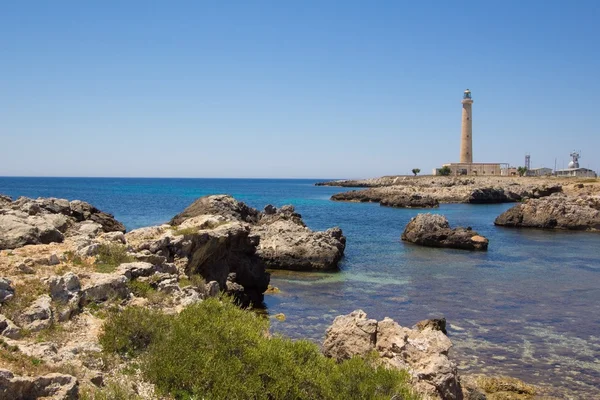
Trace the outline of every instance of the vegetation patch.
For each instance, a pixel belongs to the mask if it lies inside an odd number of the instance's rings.
[[[184,228],[174,227],[173,226],[172,231],[174,235],[193,235],[198,233],[200,228],[196,227],[190,227]]]
[[[31,278],[19,283],[14,284],[15,293],[13,298],[12,298],[6,303],[0,306],[0,312],[10,320],[14,320],[41,295],[45,294],[49,294],[49,287],[40,280],[35,278]]]
[[[142,373],[149,382],[154,383],[161,394],[181,399],[197,398],[214,399],[387,399],[393,398],[409,400],[418,398],[410,391],[408,374],[377,365],[376,358],[355,358],[339,363],[322,355],[317,345],[306,340],[294,341],[281,337],[268,338],[268,320],[248,311],[239,309],[230,298],[206,300],[191,306],[174,316],[168,316],[159,312],[140,308],[127,308],[107,320],[100,342],[104,350],[128,356],[138,356]]]
[[[106,273],[114,272],[120,264],[135,261],[134,257],[128,254],[126,246],[118,244],[101,244],[98,249],[98,253],[96,257],[95,266],[97,272]]]

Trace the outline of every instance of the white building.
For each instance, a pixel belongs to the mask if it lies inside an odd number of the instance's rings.
[[[585,168],[567,168],[569,169],[557,170],[555,172],[556,177],[585,177],[596,178],[598,174],[592,170]]]

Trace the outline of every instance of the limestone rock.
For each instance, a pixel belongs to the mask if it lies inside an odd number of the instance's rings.
[[[366,190],[354,190],[333,195],[330,200],[339,201],[362,202],[374,202],[384,206],[399,208],[433,208],[439,206],[439,201],[431,196],[411,193],[405,191],[399,192],[391,192],[387,193],[378,190],[368,189]]]
[[[261,225],[253,227],[252,232],[260,236],[260,241],[256,252],[265,262],[268,268],[292,270],[330,270],[338,268],[338,264],[344,254],[346,239],[339,228],[332,228],[324,232],[315,232],[290,220],[280,220],[267,225]]]
[[[403,327],[387,317],[379,322],[368,318],[364,311],[358,310],[346,316],[340,316],[335,319],[333,324],[327,331],[323,347],[324,354],[337,360],[347,359],[355,355],[365,355],[376,350],[384,363],[391,367],[408,371],[412,378],[413,388],[425,397],[446,400],[463,400],[463,395],[456,365],[449,360],[448,353],[452,345],[449,339],[440,331],[431,329],[415,330]]]
[[[26,400],[42,398],[50,400],[74,400],[78,398],[78,381],[74,376],[62,374],[54,373],[36,377],[16,376],[11,372],[7,370],[0,370],[0,400]]]
[[[21,335],[21,329],[10,320],[3,315],[0,314],[0,335],[13,339],[19,339]]]
[[[470,250],[487,250],[489,240],[469,228],[460,228],[451,229],[447,219],[443,215],[427,214],[417,214],[407,225],[401,237],[402,240],[424,246],[435,247],[445,247]]]
[[[94,302],[98,303],[106,301],[110,299],[122,299],[126,298],[130,295],[130,291],[127,285],[128,279],[123,275],[115,273],[116,274],[107,274],[97,273],[91,275],[91,280],[87,285],[82,288],[82,298],[85,303]]]
[[[377,334],[377,321],[373,319],[367,319],[366,313],[361,310],[356,310],[348,315],[336,317],[332,325],[326,330],[326,337],[323,346],[323,353],[329,357],[339,360],[348,359],[355,355],[366,356],[375,349]]]
[[[63,234],[57,229],[43,218],[35,216],[27,216],[16,213],[12,215],[0,215],[0,249],[12,249],[24,246],[30,244],[48,244],[54,242],[62,242],[63,238]]]
[[[222,216],[229,220],[249,222],[256,222],[259,217],[259,212],[252,208],[228,195],[213,195],[199,198],[195,201],[182,212],[174,217],[170,222],[171,225],[179,225],[187,219],[202,215],[217,215]]]
[[[595,231],[600,231],[600,197],[595,196],[570,197],[553,195],[539,199],[530,199],[523,203],[516,205],[499,216],[494,221],[495,225],[510,227],[524,227],[546,229],[580,230]]]
[[[12,283],[9,279],[5,278],[0,278],[0,304],[1,304],[9,300],[13,297],[14,297],[14,293],[15,291],[11,284]]]
[[[21,197],[11,202],[5,196],[0,204],[0,249],[11,249],[33,244],[47,244],[55,242],[59,243],[63,241],[65,236],[95,237],[99,232],[125,231],[124,226],[113,218],[110,214],[106,214],[87,203],[75,200],[71,202],[63,199],[45,198],[33,199]]]
[[[52,300],[60,302],[67,302],[80,295],[81,288],[81,284],[78,276],[72,272],[68,272],[62,276],[56,276],[50,277],[47,281],[50,289],[50,293]]]
[[[37,299],[26,309],[19,315],[16,321],[22,328],[35,332],[50,327],[53,322],[53,313],[51,305],[51,297],[47,295],[42,295]]]
[[[133,262],[131,263],[124,263],[120,265],[117,269],[116,273],[126,276],[128,280],[136,279],[136,278],[144,276],[145,277],[149,276],[155,273],[156,269],[154,265],[150,263],[146,262]]]

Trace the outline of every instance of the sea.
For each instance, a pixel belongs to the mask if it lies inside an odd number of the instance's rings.
[[[265,303],[269,315],[286,314],[285,322],[271,317],[272,330],[283,335],[321,342],[327,328],[337,316],[360,308],[374,319],[391,318],[403,326],[410,326],[423,319],[444,317],[448,322],[448,334],[454,345],[451,354],[462,374],[481,373],[513,376],[545,388],[546,393],[560,398],[600,399],[600,233],[513,229],[493,226],[494,219],[513,204],[476,205],[443,204],[436,210],[396,209],[368,203],[344,203],[330,201],[331,194],[351,189],[313,185],[320,180],[225,179],[60,178],[0,177],[0,193],[14,197],[53,197],[84,200],[113,215],[129,229],[164,223],[200,196],[226,193],[260,210],[269,203],[277,207],[292,203],[310,228],[318,231],[339,225],[347,238],[347,246],[339,271],[326,273],[273,271],[271,281],[282,293],[266,296]],[[409,219],[421,212],[443,213],[453,226],[469,226],[491,240],[487,253],[420,247],[402,242],[400,236]]]

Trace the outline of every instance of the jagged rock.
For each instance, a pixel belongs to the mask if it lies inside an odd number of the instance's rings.
[[[516,205],[503,213],[494,220],[495,225],[510,227],[525,227],[547,229],[554,229],[600,231],[600,197],[596,196],[569,197],[554,195],[538,199],[530,199],[523,203]]]
[[[76,251],[76,254],[81,257],[91,257],[97,255],[99,251],[100,245],[97,243],[92,243],[92,244],[85,246],[81,248]]]
[[[81,284],[78,276],[72,272],[68,272],[62,276],[55,276],[51,277],[47,280],[50,290],[50,295],[52,300],[60,302],[68,302],[72,299],[79,296],[81,291]]]
[[[448,221],[443,215],[429,214],[417,214],[407,225],[401,237],[402,240],[424,246],[435,247],[446,247],[470,250],[487,250],[489,240],[469,228],[463,228],[459,227],[454,229],[450,228]]]
[[[44,198],[32,199],[21,197],[10,204],[5,196],[0,204],[0,249],[10,249],[32,244],[48,244],[54,242],[63,242],[65,235],[72,236],[80,235],[84,237],[95,237],[98,232],[125,231],[124,226],[108,214],[102,212],[87,203],[75,200],[71,202],[63,199]]]
[[[355,355],[363,356],[373,351],[377,351],[384,363],[390,367],[408,371],[412,378],[413,388],[425,397],[446,400],[463,400],[463,395],[456,365],[449,360],[448,352],[452,345],[449,339],[440,331],[429,329],[421,331],[405,328],[388,318],[378,322],[372,319],[367,319],[367,315],[360,309],[346,316],[338,316],[327,331],[323,347],[324,354],[337,360],[347,359]]]
[[[13,297],[14,297],[14,293],[15,291],[11,284],[12,283],[9,279],[5,278],[0,278],[0,304],[1,304],[9,300]]]
[[[15,214],[11,215],[0,215],[0,249],[11,249],[21,247],[30,244],[48,244],[54,242],[62,242],[64,237],[62,233],[42,217]]]
[[[377,333],[377,321],[373,319],[367,319],[367,314],[361,310],[355,310],[350,314],[336,317],[332,325],[326,330],[326,337],[323,346],[323,353],[329,357],[339,360],[348,359],[355,355],[366,356],[375,349]]]
[[[47,295],[42,295],[37,299],[26,309],[18,315],[16,322],[23,328],[33,332],[48,328],[53,324],[53,313],[51,305],[51,297]]]
[[[514,202],[520,200],[522,196],[519,196],[509,191],[507,193],[503,188],[485,187],[483,188],[478,188],[473,190],[468,197],[466,202],[474,204],[494,204],[499,203]]]
[[[62,374],[54,373],[36,377],[16,376],[11,372],[7,370],[0,369],[0,400],[28,400],[42,398],[50,400],[74,400],[78,398],[78,381],[74,376]]]
[[[447,335],[446,324],[446,318],[441,318],[439,319],[429,319],[418,322],[413,328],[419,331],[422,331],[426,329],[430,329],[440,331]]]
[[[270,224],[253,227],[252,232],[260,236],[260,241],[256,252],[265,262],[268,268],[292,270],[330,270],[338,268],[338,264],[344,254],[346,239],[339,228],[332,228],[324,232],[315,232],[290,220],[279,220]]]
[[[82,298],[84,303],[95,302],[97,303],[106,301],[110,299],[122,299],[127,298],[130,294],[130,290],[127,284],[128,280],[126,276],[119,274],[107,274],[98,273],[90,275],[91,280],[82,290]]]
[[[21,335],[21,331],[19,327],[10,320],[3,315],[0,314],[0,335],[13,339],[19,339]]]
[[[77,235],[90,238],[94,238],[98,236],[102,231],[102,226],[98,223],[91,221],[83,221],[79,226],[76,232]]]
[[[145,262],[133,262],[131,263],[124,263],[120,265],[117,269],[116,273],[126,276],[128,280],[136,279],[136,278],[144,276],[150,276],[156,272],[155,266],[149,263]]]
[[[252,208],[228,195],[213,195],[199,198],[195,201],[182,212],[174,217],[170,222],[171,225],[179,225],[187,219],[202,215],[217,215],[222,216],[230,220],[249,222],[257,222],[259,217],[259,212]]]
[[[132,231],[126,235],[127,241],[134,251],[141,253],[157,254],[169,261],[161,266],[163,272],[177,273],[176,265],[180,265],[183,273],[188,275],[197,274],[201,275],[205,281],[216,281],[222,290],[226,290],[227,276],[231,273],[237,274],[235,283],[244,287],[242,303],[260,305],[263,299],[263,293],[268,286],[270,275],[266,272],[264,263],[256,254],[256,246],[259,240],[257,236],[251,234],[250,228],[246,223],[236,222],[230,222],[211,229],[199,229],[192,233],[181,234],[178,229],[173,229],[168,226],[146,228]],[[196,222],[201,223],[202,219],[196,219]]]

